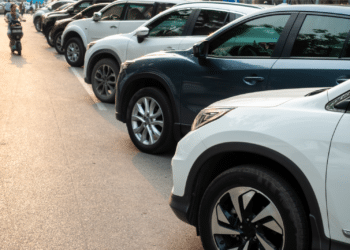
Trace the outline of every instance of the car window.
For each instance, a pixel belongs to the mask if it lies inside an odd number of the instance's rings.
[[[153,5],[154,4],[130,4],[127,11],[126,20],[147,20],[151,18],[152,17]]]
[[[230,19],[228,13],[223,11],[210,10],[206,10],[204,9],[202,10],[201,10],[199,15],[196,21],[192,34],[193,35],[195,36],[200,35],[206,36],[212,33],[223,26],[228,23]]]
[[[291,15],[276,15],[274,16],[264,17],[253,20],[240,25],[232,29],[210,42],[208,54],[214,56],[224,57],[241,56],[257,56],[270,57],[273,52],[281,34],[290,16]]]
[[[184,10],[178,10],[170,13],[159,18],[149,25],[148,24],[149,31],[150,29],[149,36],[150,37],[154,37],[175,36],[181,36],[182,34],[187,21],[193,10],[191,9],[186,9]]]
[[[92,4],[89,2],[84,2],[80,4],[76,6],[75,6],[74,10],[74,14],[76,14],[80,12],[90,6]]]
[[[52,9],[55,10],[64,4],[65,4],[67,3],[58,2],[60,3],[56,3],[52,5]]]
[[[94,12],[96,12],[100,11],[104,6],[105,8],[105,5],[101,5],[97,6],[94,6],[90,7],[87,9],[83,11],[82,15],[85,17],[92,17]]]
[[[106,10],[102,13],[102,21],[113,20],[120,20],[125,4],[116,4],[118,5],[114,5]]]
[[[350,19],[322,16],[318,16],[308,15],[305,20],[300,30],[292,49],[291,56],[296,57],[331,57],[335,58],[339,57],[343,47],[346,38],[350,29]]]
[[[154,15],[156,15],[174,6],[174,4],[168,3],[159,3],[157,6],[156,14]]]

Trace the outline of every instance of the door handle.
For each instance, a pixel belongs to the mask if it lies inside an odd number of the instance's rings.
[[[249,77],[244,77],[243,79],[244,83],[248,84],[249,85],[254,85],[258,82],[260,82],[264,81],[264,77],[254,76],[247,76]]]
[[[169,46],[165,49],[168,50],[175,50],[173,47]]]
[[[339,77],[336,81],[337,84],[340,84],[348,80],[350,80],[350,78],[343,77]]]
[[[117,27],[113,25],[114,26],[110,26],[110,28],[115,28],[116,30]]]

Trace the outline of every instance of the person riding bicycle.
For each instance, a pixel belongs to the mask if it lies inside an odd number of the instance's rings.
[[[16,11],[17,6],[16,4],[12,4],[11,7],[11,12],[6,14],[5,19],[6,22],[8,22],[8,29],[7,34],[10,40],[10,45],[11,49],[14,49],[15,45],[15,41],[11,38],[11,27],[12,25],[16,25],[20,24],[18,20],[25,21]]]

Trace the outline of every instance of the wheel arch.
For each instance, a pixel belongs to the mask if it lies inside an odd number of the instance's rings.
[[[83,37],[81,33],[81,32],[75,30],[71,30],[67,32],[65,32],[62,34],[63,46],[64,48],[67,44],[68,40],[74,37],[76,37],[80,39],[83,43],[86,49],[86,44],[87,42],[84,34]]]
[[[167,80],[159,74],[155,73],[143,73],[136,75],[132,76],[124,86],[127,85],[125,88],[123,88],[120,94],[116,93],[119,98],[122,98],[120,102],[118,100],[118,105],[120,105],[120,110],[121,118],[120,120],[125,123],[126,121],[126,115],[128,104],[133,95],[139,90],[146,87],[154,87],[159,89],[165,93],[169,99],[173,113],[174,123],[177,123],[179,120],[179,116],[177,111],[173,93],[169,86],[170,79]]]
[[[121,65],[121,61],[117,53],[116,53],[112,50],[107,49],[104,49],[97,51],[91,56],[87,65],[86,73],[87,72],[86,78],[86,82],[91,83],[91,81],[92,71],[97,62],[103,59],[109,58],[117,62],[119,69]]]
[[[258,164],[263,166],[277,174],[290,184],[297,193],[301,200],[307,214],[309,214],[309,224],[311,229],[312,245],[312,249],[329,249],[329,241],[324,232],[324,225],[316,196],[310,183],[307,178],[294,162],[276,151],[255,144],[232,142],[234,143],[226,143],[214,146],[203,152],[198,158],[191,169],[186,184],[185,196],[191,200],[188,210],[186,219],[190,224],[198,226],[198,211],[201,200],[206,189],[212,181],[221,173],[231,168],[239,166],[243,164]]]

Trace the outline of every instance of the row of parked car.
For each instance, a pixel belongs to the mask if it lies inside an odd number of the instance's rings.
[[[205,249],[269,250],[350,249],[350,201],[348,197],[350,171],[349,160],[350,139],[345,130],[350,118],[350,67],[349,59],[350,9],[345,7],[306,5],[272,7],[218,2],[160,2],[130,0],[92,5],[69,20],[55,21],[50,34],[57,34],[58,26],[62,25],[62,35],[51,41],[61,46],[57,51],[66,54],[67,62],[76,66],[84,65],[85,82],[91,83],[96,96],[102,101],[116,103],[116,118],[127,125],[131,140],[142,152],[159,153],[170,150],[182,137],[172,161],[173,183],[170,206],[180,219],[196,227]],[[83,14],[97,6],[101,9],[88,17]],[[40,27],[46,29],[45,18]],[[73,3],[73,10],[81,2]]]

